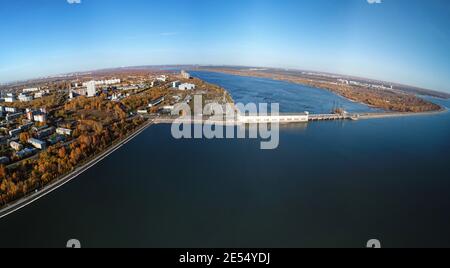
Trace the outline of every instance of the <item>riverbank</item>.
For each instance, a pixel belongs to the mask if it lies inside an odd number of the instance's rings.
[[[75,168],[72,172],[66,175],[52,183],[46,186],[42,189],[32,194],[22,198],[0,209],[0,219],[25,207],[63,186],[77,177],[104,159],[127,143],[140,134],[153,124],[155,122],[153,120],[149,120],[136,130],[121,141],[118,141],[109,148],[89,161],[79,167]]]
[[[373,119],[388,118],[392,118],[405,117],[434,115],[448,112],[448,109],[441,107],[441,109],[437,111],[424,112],[412,113],[398,113],[394,112],[382,113],[375,113],[361,114],[359,115],[359,119]]]

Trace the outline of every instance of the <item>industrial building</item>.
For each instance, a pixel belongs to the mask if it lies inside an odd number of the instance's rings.
[[[161,108],[160,111],[163,114],[171,114],[174,108],[174,106],[165,106]]]
[[[165,99],[166,98],[162,97],[157,99],[156,99],[150,102],[148,106],[149,108],[153,107],[162,103]]]
[[[304,122],[308,122],[309,120],[309,114],[310,113],[306,112],[302,114],[293,114],[271,115],[245,115],[245,116],[238,114],[238,121],[241,123],[247,124],[258,123],[285,123]]]

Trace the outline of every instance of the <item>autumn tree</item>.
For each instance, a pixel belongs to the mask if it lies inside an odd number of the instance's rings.
[[[4,165],[0,165],[0,179],[5,179],[7,175],[7,171]]]
[[[29,140],[30,136],[28,132],[24,132],[20,134],[19,137],[20,141],[23,143],[25,143]]]

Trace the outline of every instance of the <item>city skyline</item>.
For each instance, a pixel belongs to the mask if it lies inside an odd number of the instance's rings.
[[[21,1],[5,1],[0,11],[1,31],[7,35],[7,42],[0,43],[0,83],[29,79],[67,73],[128,66],[159,65],[231,65],[285,68],[318,71],[369,78],[448,92],[450,66],[449,55],[450,37],[448,32],[450,4],[445,1],[383,1],[379,4],[365,0],[333,1],[217,1],[214,6],[205,1],[167,1],[163,3],[153,3],[138,0],[133,2],[86,0],[81,1],[51,0]],[[408,13],[404,12],[406,4]]]

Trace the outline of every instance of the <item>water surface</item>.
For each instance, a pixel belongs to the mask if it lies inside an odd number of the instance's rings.
[[[283,81],[279,81],[265,78],[245,77],[219,73],[201,71],[191,72],[192,75],[210,83],[219,85],[227,90],[232,96],[235,102],[244,104],[251,103],[279,103],[280,107],[280,112],[284,113],[295,112],[303,112],[307,111],[316,114],[331,113],[334,108],[342,108],[347,111],[353,113],[358,113],[381,111],[381,110],[369,107],[363,104],[353,102],[329,91]]]

